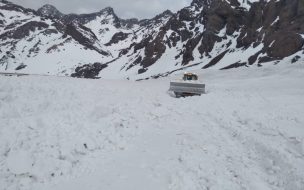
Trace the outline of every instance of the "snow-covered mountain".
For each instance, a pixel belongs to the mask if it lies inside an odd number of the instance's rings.
[[[142,20],[132,19],[122,19],[117,16],[112,8],[106,8],[96,13],[79,15],[75,14],[64,15],[54,7],[50,5],[45,5],[37,11],[24,8],[4,0],[0,4],[0,71],[32,73],[93,78],[97,77],[106,78],[131,78],[138,79],[163,76],[180,70],[213,68],[218,69],[228,69],[243,66],[261,66],[265,64],[278,64],[282,61],[292,63],[304,60],[303,52],[304,38],[304,5],[302,0],[269,0],[265,1],[251,0],[193,0],[190,6],[186,7],[175,13],[167,11],[151,19]]]
[[[57,8],[52,5],[48,4],[45,5],[39,9],[37,11],[38,15],[48,17],[59,18],[61,18],[65,15],[63,14],[58,10],[57,9]]]

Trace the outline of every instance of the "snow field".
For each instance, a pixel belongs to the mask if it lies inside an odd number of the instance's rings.
[[[51,77],[0,77],[0,187],[5,190],[21,189],[26,190],[106,189],[111,190],[125,189],[129,190],[152,189],[188,190],[217,189],[304,189],[304,104],[303,65],[278,66],[274,67],[252,68],[224,71],[197,71],[207,86],[207,94],[202,96],[176,99],[167,92],[169,81],[180,76],[169,78],[139,82],[115,80],[86,80]]]

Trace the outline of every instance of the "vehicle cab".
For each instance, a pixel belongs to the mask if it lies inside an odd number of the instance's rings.
[[[198,76],[196,74],[190,73],[185,73],[183,77],[183,80],[186,81],[197,81],[198,80]]]

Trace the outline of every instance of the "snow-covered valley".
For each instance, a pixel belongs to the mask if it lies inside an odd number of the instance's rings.
[[[205,70],[196,71],[207,85],[207,94],[198,97],[176,98],[167,93],[169,82],[172,78],[179,78],[180,75],[154,80],[137,82],[118,80],[88,80],[59,77],[44,77],[36,76],[8,77],[0,76],[0,190],[81,190],[85,189],[92,190],[143,190],[157,190],[250,189],[283,189],[302,190],[304,185],[304,64],[293,65],[281,65],[259,68],[247,68],[227,71]]]

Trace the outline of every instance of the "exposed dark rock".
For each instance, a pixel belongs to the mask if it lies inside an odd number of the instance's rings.
[[[139,20],[135,18],[131,18],[133,19],[120,19],[120,22],[121,26],[128,28],[132,28],[134,25],[139,24]]]
[[[41,30],[49,27],[49,25],[43,22],[31,21],[21,26],[14,30],[9,31],[1,35],[0,34],[0,39],[4,39],[3,40],[8,38],[21,39],[25,38],[25,37],[29,36],[30,32],[34,32],[36,30]]]
[[[151,40],[152,40],[152,36],[150,36],[144,39],[139,43],[135,44],[131,44],[130,48],[134,46],[134,53],[135,53],[140,49],[147,47]]]
[[[166,50],[166,46],[164,45],[163,40],[165,33],[164,29],[163,31],[159,33],[157,37],[152,41],[150,43],[149,42],[145,48],[145,56],[141,64],[144,68],[146,68],[154,64],[163,54]]]
[[[71,77],[79,78],[83,78],[96,79],[99,74],[101,70],[105,69],[107,66],[106,64],[96,63],[92,64],[89,64],[78,67],[75,69],[75,73],[72,74]]]
[[[175,33],[180,34],[180,30],[181,28],[185,28],[186,27],[185,23],[180,20],[179,20],[174,14],[166,25],[164,29],[167,30],[173,30]]]
[[[142,68],[138,70],[138,74],[142,74],[146,72],[147,70],[147,68]]]
[[[41,45],[41,40],[40,40],[29,50],[28,57],[29,57],[33,54],[37,54],[40,50],[39,45]]]
[[[55,51],[59,51],[59,47],[66,45],[64,44],[69,42],[73,39],[71,38],[72,37],[68,38],[63,42],[59,44],[56,44],[52,46],[46,50],[46,53],[51,53]]]
[[[6,30],[10,30],[15,28],[19,26],[17,25],[21,25],[23,23],[21,21],[18,21],[14,22],[8,25],[3,29]]]
[[[48,35],[54,34],[58,34],[59,32],[55,29],[47,29],[43,31],[43,34],[47,36]]]
[[[190,65],[177,69],[176,69],[163,73],[151,76],[152,77],[147,77],[143,79],[138,79],[137,81],[149,80],[150,79],[155,79],[163,77],[165,77],[169,76],[169,75],[174,73],[178,71],[182,71],[195,66],[199,65],[201,63],[198,63]]]
[[[264,57],[260,57],[258,61],[259,64],[268,62],[276,60],[275,58],[267,56],[262,56]]]
[[[147,27],[149,26],[153,27],[153,26],[158,24],[162,22],[165,18],[169,18],[173,16],[173,13],[169,10],[167,10],[162,13],[158,15],[151,19],[146,19],[139,21],[139,25]]]
[[[142,61],[142,56],[138,56],[134,62],[130,65],[128,66],[127,70],[128,70],[137,65],[141,63]]]
[[[213,66],[219,62],[226,54],[228,51],[229,53],[229,49],[225,51],[214,58],[206,65],[202,68],[205,69],[206,69]]]
[[[183,59],[182,64],[183,66],[189,64],[189,62],[194,60],[193,54],[193,50],[196,48],[202,37],[202,35],[198,35],[200,36],[196,36],[196,37],[189,40],[188,41],[186,44],[185,49],[183,53]]]
[[[182,42],[184,42],[189,39],[193,36],[193,33],[191,31],[185,30],[181,30],[180,33],[181,38]]]
[[[258,52],[252,56],[250,57],[249,57],[248,61],[249,65],[253,65],[257,60],[258,56],[263,52],[259,51],[261,52]]]
[[[181,40],[181,37],[179,35],[178,36],[176,32],[175,32],[171,33],[171,34],[169,38],[169,42],[171,42],[172,46],[175,47],[176,47],[177,43],[177,42]]]
[[[4,0],[2,0],[2,3],[6,4],[4,6],[0,6],[0,8],[4,10],[13,11],[20,12],[28,14],[28,13],[35,14],[37,13],[35,11],[31,9],[27,9],[21,6],[15,4],[11,2]]]
[[[117,32],[119,33],[114,34],[111,40],[106,44],[104,45],[108,46],[112,46],[111,45],[119,43],[119,42],[124,40],[127,39],[130,34],[121,32]]]
[[[226,70],[240,67],[245,66],[248,64],[245,62],[238,62],[236,63],[235,63],[221,69],[222,70]]]
[[[291,61],[292,63],[296,63],[298,60],[299,62],[299,60],[301,57],[297,55],[297,56],[294,57]]]
[[[301,36],[297,34],[293,34],[290,32],[279,32],[275,37],[275,41],[272,47],[268,48],[267,52],[269,56],[281,59],[285,57],[289,56],[295,53],[301,49],[302,48],[304,44],[304,40]]]
[[[122,49],[119,54],[118,58],[119,58],[124,55],[125,55],[129,52],[129,48],[125,48],[127,49]]]
[[[106,15],[107,17],[112,18],[113,18],[114,24],[114,26],[118,28],[121,27],[120,19],[118,17],[115,13],[113,9],[114,8],[108,7],[104,9],[103,9],[100,11],[95,13],[87,14],[79,14],[81,15],[74,14],[64,15],[61,20],[66,24],[75,23],[75,22],[83,25],[93,20],[102,15]],[[108,24],[109,22],[109,20],[104,20],[102,24]],[[110,16],[112,16],[112,17],[108,17]]]
[[[204,4],[205,3],[207,2],[203,0],[193,0],[191,4],[191,6],[202,7]]]
[[[27,65],[22,64],[15,69],[16,70],[21,70],[27,67]]]
[[[187,21],[193,21],[195,17],[195,16],[191,10],[187,9],[181,9],[183,10],[179,11],[178,15],[180,20]]]
[[[237,7],[241,5],[240,4],[238,0],[230,0],[230,4],[233,6]]]
[[[94,33],[88,28],[82,25],[68,24],[65,31],[67,35],[71,35],[70,36],[81,44],[89,49],[90,49],[94,50],[101,54],[105,56],[107,56],[110,54],[94,46],[94,43],[98,40]],[[88,34],[90,34],[90,36],[86,36],[80,31],[83,30]]]
[[[215,43],[217,42],[221,42],[219,41],[223,40],[212,32],[208,31],[205,31],[203,34],[202,42],[200,46],[199,45],[198,49],[202,56],[204,54],[208,55],[210,51],[211,52],[213,48]]]
[[[61,13],[61,12],[57,10],[57,8],[52,5],[48,4],[45,5],[37,10],[37,14],[44,17],[55,18],[59,19],[63,17],[65,15]]]

